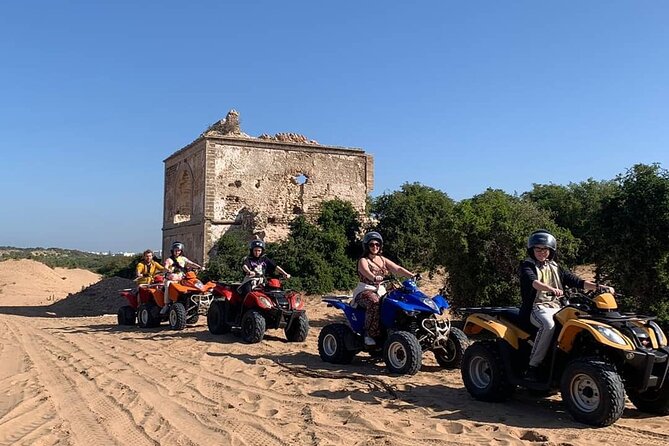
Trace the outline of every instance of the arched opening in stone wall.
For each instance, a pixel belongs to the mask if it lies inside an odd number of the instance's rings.
[[[176,205],[173,223],[178,223],[190,221],[193,207],[193,178],[190,170],[186,168],[181,173],[177,182],[176,195]]]

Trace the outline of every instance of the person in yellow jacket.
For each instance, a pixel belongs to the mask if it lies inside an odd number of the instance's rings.
[[[136,267],[136,283],[140,284],[148,284],[152,283],[155,275],[160,271],[166,271],[166,268],[158,262],[153,259],[154,253],[149,249],[143,252],[143,257]]]

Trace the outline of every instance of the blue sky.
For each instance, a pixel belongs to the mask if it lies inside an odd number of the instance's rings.
[[[669,3],[661,1],[466,1],[382,2],[168,1],[20,1],[0,5],[0,137],[2,208],[0,245],[60,247],[88,250],[139,250],[161,246],[163,160],[233,108],[240,112],[243,130],[250,135],[294,131],[328,145],[360,147],[375,155],[375,196],[398,189],[403,182],[419,182],[442,190],[455,200],[467,199],[491,187],[522,194],[536,183],[566,184],[592,178],[609,180],[635,164],[657,162],[669,168]]]

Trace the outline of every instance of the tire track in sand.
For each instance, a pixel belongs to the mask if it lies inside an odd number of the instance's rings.
[[[63,364],[67,358],[55,357],[52,352],[57,349],[56,345],[38,329],[34,329],[19,323],[14,324],[13,320],[9,325],[16,334],[22,347],[32,360],[39,378],[54,402],[57,412],[66,422],[74,437],[83,444],[131,444],[141,446],[151,446],[157,444],[141,431],[124,411],[107,398],[81,373],[74,372]]]

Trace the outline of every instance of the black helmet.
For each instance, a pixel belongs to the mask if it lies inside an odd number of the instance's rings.
[[[545,229],[540,229],[535,231],[529,236],[527,244],[527,252],[530,257],[536,260],[534,255],[533,248],[540,246],[548,247],[550,251],[549,258],[551,260],[553,259],[556,253],[557,246],[557,242],[554,236]]]
[[[253,239],[255,240],[250,241],[249,245],[249,249],[252,254],[253,249],[255,248],[259,248],[263,250],[264,252],[265,248],[265,243],[261,240],[257,239]]]
[[[174,241],[171,246],[171,250],[172,252],[177,249],[181,250],[182,252],[184,249],[184,244],[178,241]]]
[[[366,248],[369,243],[373,240],[377,240],[380,244],[383,244],[383,238],[378,232],[372,231],[365,234],[362,241],[363,247],[365,247]]]

